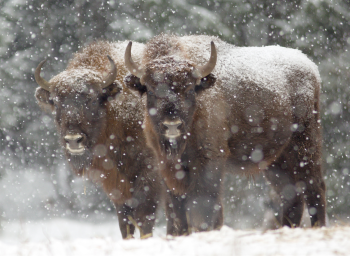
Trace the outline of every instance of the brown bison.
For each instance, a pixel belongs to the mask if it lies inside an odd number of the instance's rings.
[[[141,65],[135,64],[131,56],[131,41],[126,49],[125,56],[125,64],[131,73],[125,80],[129,87],[147,94],[147,106],[145,116],[145,132],[148,145],[154,149],[160,165],[160,170],[168,189],[167,207],[168,233],[173,235],[184,234],[191,228],[196,231],[220,228],[223,222],[222,205],[220,198],[224,170],[249,175],[262,171],[270,184],[279,196],[279,220],[283,225],[296,226],[300,224],[304,203],[308,206],[312,225],[325,225],[325,186],[321,171],[321,129],[319,108],[320,78],[316,65],[299,51],[275,46],[265,47],[234,47],[214,37],[202,36],[191,36],[179,37],[171,35],[159,35],[148,42],[144,50]]]
[[[101,183],[106,193],[117,209],[120,228],[123,239],[133,235],[135,227],[130,224],[129,218],[135,220],[141,228],[141,235],[151,234],[155,221],[155,214],[159,199],[159,179],[156,172],[151,169],[156,167],[152,151],[148,148],[142,131],[143,111],[144,105],[138,96],[124,86],[123,78],[127,71],[124,65],[123,53],[127,42],[110,43],[101,41],[91,44],[75,54],[74,58],[69,62],[67,69],[54,77],[48,82],[39,75],[45,61],[40,63],[35,72],[35,78],[40,87],[37,88],[35,96],[42,108],[51,111],[54,117],[67,160],[76,174],[86,176],[96,183]],[[136,48],[140,53],[144,46],[136,43]]]

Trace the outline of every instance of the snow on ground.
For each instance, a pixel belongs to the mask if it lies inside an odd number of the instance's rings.
[[[32,222],[17,222],[3,223],[0,238],[0,256],[88,256],[92,255],[105,256],[121,255],[125,256],[132,255],[160,255],[164,256],[169,255],[193,256],[218,255],[223,256],[227,255],[242,256],[265,256],[304,255],[311,256],[350,255],[350,226],[340,226],[317,229],[305,228],[270,230],[265,232],[257,230],[234,230],[226,226],[219,231],[197,233],[187,236],[174,238],[165,236],[165,230],[159,226],[155,232],[155,237],[144,240],[136,239],[122,241],[117,222],[104,222],[96,224],[64,219]]]

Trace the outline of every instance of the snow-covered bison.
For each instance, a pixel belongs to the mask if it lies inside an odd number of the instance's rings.
[[[135,227],[130,225],[129,216],[133,218],[141,227],[142,235],[151,234],[155,221],[155,214],[159,199],[159,189],[160,181],[157,172],[153,171],[155,159],[151,150],[146,145],[145,137],[142,130],[143,112],[144,105],[138,96],[125,87],[123,80],[127,70],[124,64],[124,52],[127,42],[110,43],[101,41],[91,44],[75,54],[74,58],[69,62],[67,69],[54,77],[48,82],[40,76],[41,69],[45,61],[41,62],[36,69],[35,78],[40,87],[37,88],[35,96],[40,106],[44,109],[51,111],[54,117],[67,160],[76,174],[87,176],[93,181],[102,184],[105,191],[117,209],[120,228],[123,238],[133,235]],[[136,50],[141,53],[144,45],[136,43]]]
[[[167,201],[168,234],[175,235],[187,233],[190,229],[199,231],[218,228],[223,224],[222,207],[220,198],[224,170],[249,175],[262,171],[273,188],[279,194],[281,209],[279,220],[283,225],[296,226],[300,224],[304,203],[308,206],[312,225],[325,226],[325,186],[321,171],[321,130],[319,106],[320,80],[317,66],[299,51],[276,46],[262,47],[235,47],[214,37],[202,36],[190,36],[180,37],[162,34],[150,40],[145,47],[140,66],[135,64],[131,55],[131,41],[126,49],[125,56],[125,64],[132,74],[127,76],[125,80],[128,87],[147,94],[147,107],[145,115],[145,132],[148,145],[154,149],[160,165],[160,170],[168,189]]]

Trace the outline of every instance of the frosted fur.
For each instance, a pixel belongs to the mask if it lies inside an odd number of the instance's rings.
[[[236,47],[226,43],[216,37],[202,35],[200,36],[186,36],[177,38],[181,41],[188,58],[195,63],[201,65],[207,62],[210,56],[210,42],[214,40],[217,50],[217,63],[212,73],[220,78],[220,82],[210,89],[211,93],[205,95],[212,95],[223,89],[228,94],[234,97],[241,85],[253,84],[263,89],[273,92],[277,97],[281,99],[281,103],[288,104],[290,101],[290,95],[294,95],[303,98],[304,101],[315,97],[315,89],[310,82],[315,75],[319,84],[321,81],[317,66],[304,54],[298,50],[278,46],[256,47]],[[301,70],[306,73],[302,76],[299,76],[299,80],[292,87],[291,78],[296,77]],[[298,88],[297,92],[294,87]]]
[[[310,60],[301,51],[294,49],[277,46],[255,47],[236,47],[226,43],[215,37],[203,36],[186,36],[178,38],[183,44],[184,50],[188,53],[187,56],[194,62],[200,65],[204,64],[209,59],[210,53],[210,42],[214,41],[217,48],[217,63],[212,73],[224,81],[231,80],[234,76],[237,80],[248,81],[252,81],[261,87],[280,94],[288,93],[293,88],[284,88],[285,83],[293,72],[300,70],[307,70],[313,74],[317,74],[317,81],[321,82],[317,66]],[[307,96],[312,97],[315,91],[309,83],[305,84],[300,84],[300,94],[307,94]],[[226,89],[234,89],[233,87],[224,85]]]
[[[145,102],[139,100],[139,95],[130,90],[131,93],[126,100],[124,96],[126,93],[121,93],[114,102],[113,106],[116,111],[121,108],[115,104],[122,105],[123,103],[125,111],[119,112],[120,116],[118,117],[128,120],[132,120],[141,124],[143,119],[143,111],[139,111],[135,104],[142,104],[141,108],[144,108]],[[119,41],[111,44],[112,48],[111,54],[113,59],[116,63],[118,71],[117,79],[119,84],[123,85],[123,90],[129,90],[124,84],[124,77],[129,73],[125,67],[124,62],[125,62],[124,57],[125,50],[129,41]],[[132,57],[135,62],[139,65],[144,47],[142,43],[133,42]],[[130,97],[131,94],[135,97]]]
[[[316,79],[319,85],[321,81],[317,66],[304,54],[299,50],[277,46],[255,47],[236,47],[225,42],[216,37],[203,35],[178,37],[164,34],[157,37],[149,41],[155,45],[149,43],[150,47],[143,54],[142,64],[144,64],[152,60],[148,66],[151,67],[155,65],[162,69],[166,69],[168,74],[180,75],[177,71],[187,69],[183,65],[182,60],[186,59],[190,65],[202,65],[206,63],[210,56],[210,42],[214,41],[217,51],[217,63],[212,73],[219,78],[215,86],[209,89],[210,92],[197,99],[204,104],[210,104],[214,95],[219,94],[223,91],[237,102],[244,99],[235,98],[239,93],[242,86],[253,86],[273,93],[282,105],[299,104],[306,104],[307,101],[314,98],[318,93],[313,85],[312,81]],[[164,37],[168,37],[170,42],[165,43],[161,41]],[[215,108],[210,108],[210,114],[214,114]],[[137,50],[133,48],[133,59]],[[291,96],[295,99],[293,103],[291,101]],[[175,61],[168,61],[172,59]]]
[[[69,88],[71,92],[81,93],[87,90],[86,83],[88,82],[92,84],[97,84],[102,83],[102,78],[100,73],[90,69],[84,68],[79,69],[67,70],[66,70],[57,75],[49,81],[57,86],[57,89],[61,91]]]
[[[56,90],[64,93],[79,94],[87,90],[86,84],[101,84],[103,77],[110,71],[111,66],[107,58],[107,54],[111,56],[117,67],[117,72],[118,74],[116,80],[123,91],[124,90],[129,90],[124,85],[124,77],[128,72],[124,64],[124,55],[125,49],[129,41],[119,41],[114,43],[106,42],[98,42],[104,46],[101,51],[91,52],[87,53],[89,46],[83,49],[83,52],[76,53],[66,70],[60,73],[51,79],[50,82],[56,84],[55,89]],[[134,107],[139,101],[138,95],[133,93],[128,95],[128,99],[125,100],[124,93],[119,94],[116,101],[111,102],[111,106],[118,115],[118,118],[129,119],[139,121],[143,119],[143,112]],[[140,57],[143,51],[145,45],[135,42],[133,42],[132,56],[136,63],[140,63]],[[128,111],[120,111],[120,105],[125,105],[125,108],[132,106]],[[83,63],[79,60],[85,57],[87,62]],[[100,54],[102,50],[104,54]],[[133,95],[135,97],[129,97]]]

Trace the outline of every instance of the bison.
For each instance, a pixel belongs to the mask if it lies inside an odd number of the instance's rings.
[[[144,130],[148,144],[154,151],[157,157],[161,174],[167,186],[167,204],[166,208],[168,221],[167,233],[173,235],[187,234],[189,230],[202,231],[220,228],[223,222],[221,195],[223,175],[225,171],[247,175],[263,172],[268,181],[279,196],[278,205],[279,209],[278,220],[282,225],[299,226],[305,201],[309,211],[312,225],[325,226],[325,186],[321,169],[321,130],[319,101],[320,87],[320,77],[316,65],[299,51],[276,46],[262,47],[236,47],[226,43],[215,37],[203,36],[179,36],[162,34],[150,40],[145,47],[140,66],[135,63],[131,55],[132,41],[128,45],[125,52],[125,64],[131,74],[125,78],[127,86],[147,96],[147,107],[145,113]]]
[[[110,43],[103,41],[90,44],[75,55],[65,70],[52,78],[49,82],[40,76],[41,69],[45,61],[41,62],[35,70],[35,80],[41,86],[37,88],[35,95],[39,105],[44,109],[52,112],[64,152],[69,164],[77,175],[84,175],[93,181],[102,185],[106,193],[117,209],[120,230],[124,239],[133,236],[135,226],[131,224],[130,220],[140,226],[141,235],[148,235],[152,233],[155,221],[155,215],[160,196],[159,190],[160,182],[159,175],[153,170],[156,166],[152,151],[146,145],[145,137],[142,130],[143,112],[144,104],[136,94],[125,87],[123,80],[124,76],[127,72],[124,62],[123,54],[127,42]],[[135,43],[137,49],[140,53],[145,45]]]

